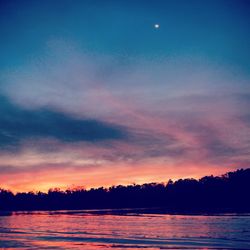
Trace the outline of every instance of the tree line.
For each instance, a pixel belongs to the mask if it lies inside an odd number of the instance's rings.
[[[81,209],[132,208],[158,208],[172,212],[250,212],[250,168],[248,169],[240,169],[233,172],[229,172],[221,176],[206,176],[198,180],[194,179],[180,179],[176,181],[169,180],[167,183],[150,183],[139,185],[135,184],[126,186],[120,185],[107,188],[101,187],[88,190],[82,188],[70,189],[63,191],[57,188],[51,189],[46,193],[42,192],[20,192],[15,194],[8,190],[0,189],[0,211],[29,210],[56,210]]]

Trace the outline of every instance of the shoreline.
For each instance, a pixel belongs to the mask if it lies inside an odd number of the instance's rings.
[[[141,216],[140,215],[172,215],[195,216],[250,216],[250,211],[234,211],[230,210],[204,211],[197,211],[171,210],[163,208],[112,208],[98,209],[94,208],[92,209],[69,209],[47,210],[12,210],[0,211],[0,216],[8,216],[22,214],[41,214],[45,213],[51,215],[75,215],[79,214],[84,215],[122,215],[126,216],[135,215]]]

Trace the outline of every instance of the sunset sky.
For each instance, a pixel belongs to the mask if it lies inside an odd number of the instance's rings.
[[[47,190],[51,187],[64,188],[82,186],[87,188],[123,184],[154,182],[165,182],[172,179],[222,174],[235,169],[250,167],[250,1],[235,0],[180,1],[112,0],[61,0],[25,1],[0,0],[0,187],[16,191]]]

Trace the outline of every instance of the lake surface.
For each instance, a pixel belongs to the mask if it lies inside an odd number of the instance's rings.
[[[0,216],[0,249],[82,249],[86,250],[91,249],[149,249],[238,249],[250,249],[250,215],[225,215],[215,216],[193,215],[140,214],[131,212],[110,213],[91,213],[87,211],[67,211],[49,212],[15,212],[8,215]]]

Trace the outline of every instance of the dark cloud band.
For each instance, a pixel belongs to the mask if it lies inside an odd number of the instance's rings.
[[[21,108],[13,104],[5,96],[0,96],[0,145],[2,147],[13,144],[13,145],[17,144],[20,140],[30,138],[36,138],[40,137],[45,138],[53,138],[65,142],[73,142],[86,141],[93,142],[111,139],[111,140],[120,139],[125,139],[127,134],[126,129],[116,125],[93,119],[78,119],[68,116],[63,113],[46,109],[29,110]]]

